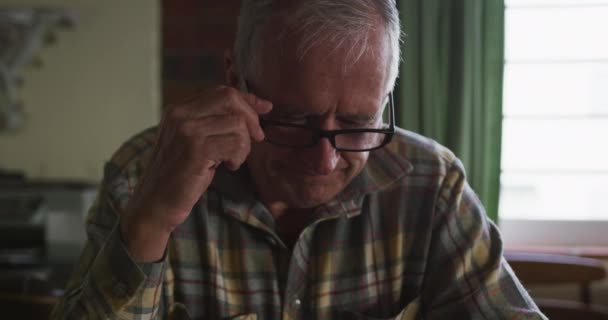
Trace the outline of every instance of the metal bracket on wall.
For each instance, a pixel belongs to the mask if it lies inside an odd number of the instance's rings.
[[[26,115],[17,94],[18,88],[24,81],[23,74],[28,65],[41,66],[42,62],[35,56],[43,46],[52,44],[56,39],[54,32],[58,27],[72,27],[74,23],[74,14],[66,9],[50,7],[0,7],[0,132],[14,131],[24,126],[26,119]]]

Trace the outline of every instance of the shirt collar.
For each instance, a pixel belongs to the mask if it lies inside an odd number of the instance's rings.
[[[359,198],[367,194],[374,193],[388,187],[395,182],[399,180],[406,174],[413,170],[413,165],[403,156],[404,151],[399,149],[404,148],[401,144],[394,142],[380,149],[371,152],[365,167],[362,171],[349,185],[340,195],[343,199],[354,198]]]
[[[267,208],[259,201],[246,164],[244,164],[236,171],[230,171],[221,166],[217,170],[209,189],[218,192],[222,199],[222,211],[236,219],[254,227],[268,231],[274,231],[274,218]]]
[[[379,192],[389,187],[394,183],[413,170],[413,166],[403,155],[402,145],[398,143],[394,142],[382,148],[371,152],[367,162],[364,168],[358,176],[333,200],[319,208],[320,216],[330,217],[331,216],[345,216],[348,218],[360,215],[365,195]]]

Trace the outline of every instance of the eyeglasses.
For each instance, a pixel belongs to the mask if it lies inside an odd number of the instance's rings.
[[[394,119],[394,103],[392,91],[389,95],[388,115],[389,121],[388,127],[382,128],[364,128],[333,130],[322,130],[305,125],[291,123],[267,119],[260,117],[260,124],[265,134],[265,141],[278,146],[299,149],[309,148],[315,146],[322,138],[326,138],[336,150],[350,152],[366,152],[381,148],[390,142],[395,132]],[[245,90],[249,93],[249,87],[247,82],[245,82]]]

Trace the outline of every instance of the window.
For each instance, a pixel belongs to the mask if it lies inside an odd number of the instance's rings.
[[[506,243],[515,242],[566,244],[608,244],[608,236],[603,230],[608,230],[608,106],[608,0],[506,0],[506,53],[504,93],[503,136],[500,217]],[[581,227],[582,235],[564,236],[564,227],[571,231]],[[546,230],[553,228],[553,232],[538,231],[539,226]],[[591,232],[596,227],[598,234]]]

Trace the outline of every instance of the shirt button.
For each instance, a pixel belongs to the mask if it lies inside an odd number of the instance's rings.
[[[114,286],[112,291],[115,296],[119,298],[123,298],[127,296],[127,289],[126,285],[122,283],[119,283]]]

